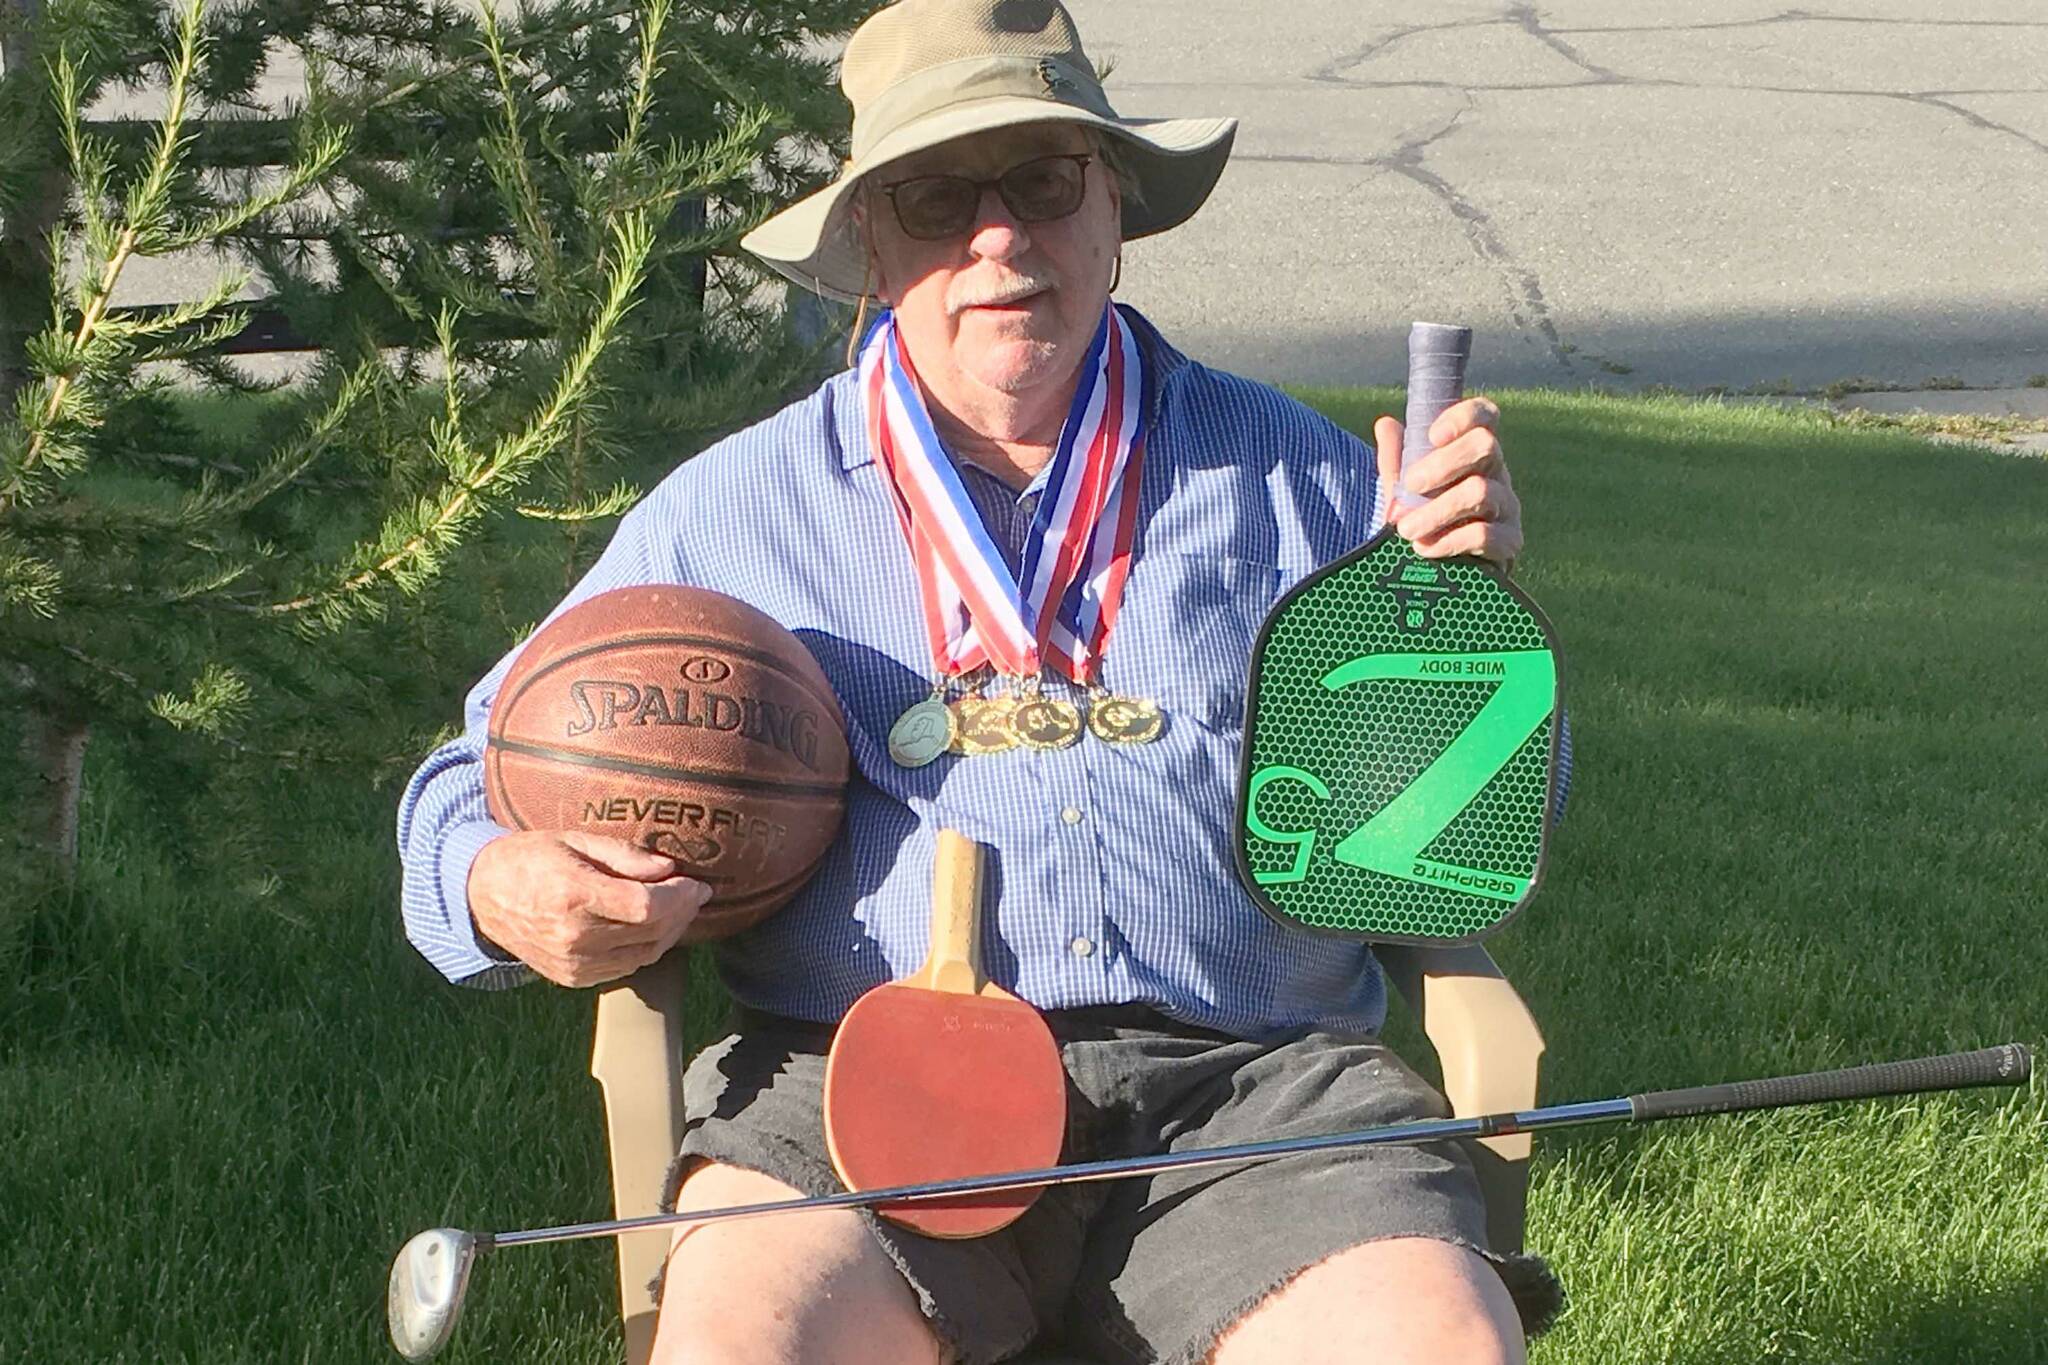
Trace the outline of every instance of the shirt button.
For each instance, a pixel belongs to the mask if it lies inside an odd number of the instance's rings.
[[[1070,948],[1075,955],[1084,958],[1091,955],[1096,947],[1091,940],[1083,936],[1077,936],[1071,941]]]
[[[1061,819],[1069,825],[1078,824],[1084,817],[1083,812],[1078,808],[1070,805],[1061,810]]]

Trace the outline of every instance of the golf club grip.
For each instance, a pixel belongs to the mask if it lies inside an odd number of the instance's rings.
[[[1912,1060],[1880,1063],[1816,1073],[1646,1093],[1629,1097],[1635,1121],[1732,1113],[1808,1104],[1993,1085],[2022,1085],[2031,1074],[2031,1053],[2023,1044],[2008,1044],[1997,1047]]]
[[[1437,417],[1462,398],[1472,339],[1471,329],[1461,326],[1417,321],[1411,326],[1401,467],[1404,471],[1432,448],[1427,433]],[[1420,496],[1398,492],[1396,503],[1402,510],[1420,503]]]

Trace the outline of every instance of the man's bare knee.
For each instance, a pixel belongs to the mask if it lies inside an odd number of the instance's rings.
[[[1273,1293],[1224,1334],[1211,1357],[1211,1365],[1240,1365],[1285,1360],[1297,1365],[1315,1365],[1368,1359],[1405,1365],[1455,1361],[1462,1365],[1523,1365],[1526,1355],[1518,1316],[1501,1278],[1479,1254],[1451,1244],[1422,1238],[1397,1238],[1353,1247],[1307,1269]]]
[[[858,1214],[831,1210],[677,1228],[668,1259],[653,1365],[786,1365],[823,1360],[858,1365],[938,1365],[940,1347],[911,1290]],[[761,1173],[718,1163],[694,1169],[684,1183],[678,1208],[701,1209],[798,1197],[798,1190]]]

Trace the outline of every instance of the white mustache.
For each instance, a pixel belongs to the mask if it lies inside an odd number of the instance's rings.
[[[1057,287],[1057,282],[1051,275],[1019,274],[994,282],[962,282],[955,286],[948,300],[948,313],[956,315],[967,308],[1008,304]]]

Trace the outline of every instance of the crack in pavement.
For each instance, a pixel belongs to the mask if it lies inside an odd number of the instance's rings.
[[[1543,337],[1552,356],[1569,379],[1576,379],[1579,375],[1571,359],[1572,349],[1564,344],[1550,313],[1540,282],[1535,272],[1520,264],[1500,238],[1486,212],[1464,196],[1447,180],[1421,165],[1419,155],[1412,161],[1396,161],[1387,168],[1413,181],[1438,198],[1461,225],[1476,254],[1496,272],[1505,287],[1509,314],[1518,329],[1536,331]]]
[[[1518,262],[1496,230],[1489,215],[1442,176],[1422,164],[1428,147],[1452,133],[1475,104],[1468,96],[1467,103],[1434,132],[1406,142],[1384,157],[1370,159],[1370,163],[1412,181],[1440,200],[1459,223],[1477,256],[1493,269],[1503,285],[1510,317],[1518,329],[1538,331],[1568,380],[1579,377],[1571,358],[1572,348],[1564,344],[1552,319],[1538,275]]]
[[[1821,89],[1814,88],[1694,82],[1657,78],[1624,78],[1621,84],[1728,93],[1752,92],[1796,96],[1893,100],[1954,115],[1981,130],[2011,136],[2036,151],[2048,154],[2048,144],[2020,129],[1996,121],[1951,101],[1946,96],[2033,94],[2037,91],[1989,90],[1915,92],[1891,90]],[[1579,89],[1605,82],[1579,82],[1547,88]],[[1501,90],[1516,91],[1519,87],[1451,87],[1481,91]]]
[[[1306,74],[1303,79],[1317,83],[1366,84],[1347,79],[1339,73],[1346,68],[1359,65],[1381,51],[1408,37],[1421,33],[1463,28],[1470,26],[1465,20],[1455,20],[1443,23],[1411,26],[1382,36],[1355,49],[1342,53]],[[1500,21],[1487,19],[1484,24],[1492,24]]]
[[[1428,147],[1455,130],[1466,114],[1476,107],[1471,88],[1433,81],[1434,86],[1460,90],[1465,104],[1432,134],[1404,142],[1388,155],[1348,163],[1375,166],[1407,178],[1441,201],[1461,226],[1472,249],[1492,269],[1503,285],[1509,315],[1518,329],[1538,332],[1567,379],[1579,378],[1571,357],[1574,348],[1564,343],[1551,316],[1539,276],[1515,258],[1484,209],[1463,195],[1451,182],[1422,164]],[[1339,74],[1413,34],[1474,26],[1459,20],[1449,23],[1415,26],[1384,35],[1319,67],[1307,75],[1307,80],[1356,88],[1369,88],[1387,83],[1362,81]],[[1594,78],[1582,84],[1623,84],[1623,77],[1592,64],[1568,45],[1549,38],[1533,5],[1518,5],[1501,19],[1485,21],[1485,25],[1511,23],[1549,46]]]
[[[1548,47],[1573,64],[1596,78],[1593,83],[1623,83],[1626,78],[1611,70],[1597,65],[1588,59],[1575,48],[1556,36],[1555,32],[1545,27],[1535,5],[1519,5],[1512,9],[1504,22],[1514,22],[1529,36]]]
[[[1428,80],[1346,80],[1340,83],[1362,90],[1411,89],[1437,89],[1471,93],[1531,93],[1548,90],[1577,90],[1618,85],[1635,88],[1658,88],[1727,93],[1768,93],[1789,96],[1894,100],[1956,116],[1979,130],[2009,136],[2026,145],[2030,150],[2048,155],[2048,143],[2018,128],[1999,122],[1950,100],[1955,96],[2033,94],[2038,92],[2000,89],[1916,92],[1883,90],[1824,89],[1762,85],[1738,85],[1626,76],[1613,80],[1589,80],[1563,83],[1474,85]]]
[[[2033,94],[2033,90],[1911,91],[1881,90],[1842,90],[1688,81],[1668,78],[1632,76],[1594,63],[1558,35],[1568,33],[1631,33],[1743,28],[1790,22],[1820,21],[1929,26],[1923,21],[1816,15],[1793,9],[1768,18],[1715,24],[1554,29],[1545,26],[1537,5],[1521,3],[1500,18],[1413,26],[1385,34],[1314,69],[1305,80],[1361,90],[1409,88],[1458,90],[1462,93],[1517,93],[1610,86],[1671,88],[1712,92],[1745,92],[1892,99],[1937,109],[1960,118],[1979,130],[2008,135],[2035,151],[2048,154],[2048,142],[1947,100],[1944,96],[1983,94]],[[1340,74],[1419,32],[1512,25],[1588,74],[1585,81],[1473,85],[1441,80],[1362,78]],[[1944,21],[1934,26],[2027,27],[2048,28],[2048,21]]]
[[[1633,76],[1595,63],[1561,35],[1587,33],[1653,33],[1750,28],[1801,22],[1826,22],[1923,27],[2048,28],[2048,21],[1921,21],[1862,16],[1818,15],[1794,8],[1760,19],[1684,25],[1548,27],[1536,3],[1514,4],[1499,18],[1414,25],[1382,34],[1317,66],[1300,79],[1313,83],[1362,90],[1413,88],[1454,90],[1464,96],[1464,106],[1434,133],[1405,142],[1385,156],[1345,157],[1285,153],[1239,154],[1245,161],[1369,167],[1406,177],[1444,204],[1462,228],[1475,254],[1493,270],[1505,289],[1510,316],[1518,329],[1538,332],[1567,378],[1579,378],[1572,356],[1579,350],[1561,339],[1537,273],[1515,258],[1487,213],[1446,178],[1423,164],[1427,148],[1456,129],[1466,114],[1478,108],[1474,95],[1612,86],[1887,99],[1941,111],[1984,131],[2009,135],[2037,152],[2048,153],[2048,143],[1952,101],[1966,94],[2020,94],[2034,91],[1853,91],[1757,86]],[[1417,34],[1510,24],[1566,60],[1589,77],[1583,81],[1474,85],[1440,80],[1363,78],[1344,74]],[[1627,373],[1631,368],[1590,353],[1580,354],[1609,373]]]
[[[1952,103],[1932,93],[1909,94],[1905,93],[1893,93],[1889,97],[1920,106],[1948,111],[1980,129],[2006,134],[2023,142],[2038,152],[2048,155],[2048,144],[2019,129],[1999,123],[1963,106]]]

